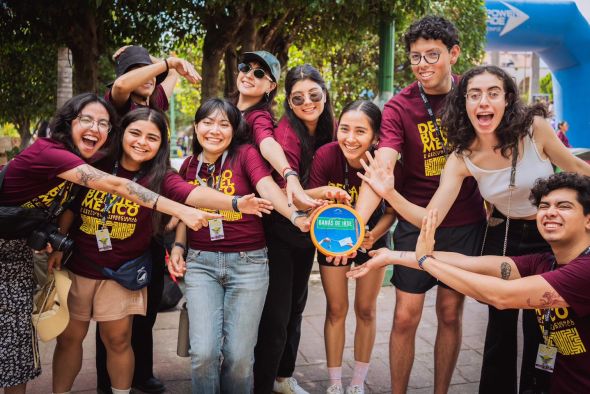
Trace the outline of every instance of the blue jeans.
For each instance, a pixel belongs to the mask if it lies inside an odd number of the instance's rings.
[[[253,377],[254,349],[257,339],[258,328],[269,283],[267,249],[244,252],[209,252],[190,249],[187,256],[186,293],[189,318],[190,351],[192,364],[192,392],[208,394],[219,393],[251,393],[253,385]]]

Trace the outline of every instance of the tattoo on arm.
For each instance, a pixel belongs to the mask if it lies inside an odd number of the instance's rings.
[[[131,195],[135,195],[142,201],[146,203],[154,203],[159,196],[158,194],[138,184],[133,182],[129,182],[126,186],[127,189]]]
[[[510,278],[511,272],[511,265],[507,262],[502,262],[500,266],[500,270],[501,276],[502,279],[507,280]]]
[[[537,302],[532,302],[530,297],[527,299],[527,303],[530,307],[543,309],[544,308],[549,308],[553,307],[557,302],[562,300],[560,295],[554,291],[546,291],[542,296]]]
[[[97,181],[109,175],[104,172],[99,170],[89,165],[83,165],[76,168],[77,174],[78,174],[78,178],[81,184],[87,187],[90,186],[87,184],[91,181]]]
[[[409,254],[409,252],[405,251],[400,251],[400,258],[404,258],[408,256]]]

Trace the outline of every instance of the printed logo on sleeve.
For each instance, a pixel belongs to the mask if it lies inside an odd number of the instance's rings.
[[[417,128],[423,145],[423,152],[425,172],[425,176],[436,176],[440,175],[445,164],[446,160],[444,153],[442,142],[437,137],[435,128],[433,122],[430,120],[426,122],[417,124]],[[447,141],[445,135],[444,129],[441,130],[444,145]],[[437,117],[437,122],[440,128],[440,119]]]

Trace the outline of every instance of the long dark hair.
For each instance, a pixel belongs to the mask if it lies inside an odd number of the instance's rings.
[[[233,104],[227,100],[216,98],[211,98],[206,101],[200,106],[196,112],[194,122],[195,127],[202,120],[216,112],[219,111],[225,114],[232,128],[232,139],[228,148],[228,155],[230,159],[233,156],[238,146],[251,142],[251,138],[249,126],[243,117],[239,109]],[[196,131],[194,131],[192,150],[194,157],[198,156],[203,150],[196,135]]]
[[[321,146],[333,140],[334,134],[334,117],[330,97],[324,80],[318,70],[308,64],[304,64],[296,67],[289,70],[286,76],[285,85],[286,98],[284,104],[285,113],[291,126],[296,133],[301,145],[301,156],[299,166],[301,180],[304,186],[307,182],[312,159],[316,150]],[[321,88],[326,98],[323,112],[320,115],[314,137],[310,136],[309,131],[301,119],[297,117],[289,105],[289,99],[294,85],[298,82],[304,80],[309,80],[318,84]]]
[[[343,108],[339,118],[339,123],[345,113],[352,111],[359,111],[363,113],[367,118],[373,132],[373,137],[376,141],[380,135],[380,128],[382,116],[381,112],[378,106],[372,102],[367,100],[358,100],[348,104]]]
[[[146,107],[142,107],[127,113],[121,120],[119,130],[114,139],[114,143],[109,156],[112,161],[118,160],[120,161],[124,153],[123,146],[123,139],[125,131],[130,124],[137,121],[148,121],[154,124],[160,132],[161,142],[157,153],[151,160],[141,163],[140,171],[147,179],[146,187],[156,193],[161,194],[161,186],[165,178],[167,173],[174,171],[170,162],[170,149],[167,118],[161,111]],[[152,215],[155,233],[161,232],[170,216],[161,213],[153,210]]]
[[[106,141],[101,150],[108,149],[113,139],[113,134],[116,134],[118,130],[118,116],[112,105],[103,98],[93,93],[82,93],[71,98],[56,112],[49,125],[51,132],[50,138],[60,142],[71,152],[81,157],[80,152],[74,144],[72,137],[72,122],[88,104],[99,103],[105,108],[109,115],[109,121],[112,125],[112,129],[108,136]]]
[[[274,114],[273,107],[275,103],[274,102],[278,89],[278,81],[276,81],[276,86],[268,95],[264,94],[258,102],[248,108],[243,112],[244,116],[251,112],[258,110],[263,110],[269,112],[274,122]],[[237,105],[239,98],[240,93],[236,86],[235,91],[231,93],[228,97],[228,99],[232,104]],[[268,68],[266,64],[261,62],[259,65],[268,75],[272,74],[270,69]]]
[[[503,88],[505,92],[506,108],[501,121],[495,131],[498,142],[494,149],[500,149],[502,156],[508,158],[513,147],[517,146],[518,142],[528,134],[535,116],[547,117],[547,110],[543,104],[539,103],[528,107],[523,104],[519,97],[518,89],[512,77],[499,67],[489,65],[472,68],[463,75],[457,87],[447,96],[442,115],[442,126],[447,130],[447,139],[451,148],[458,153],[469,152],[469,148],[476,137],[475,130],[467,114],[465,97],[469,81],[475,76],[488,73],[498,77],[503,83]]]

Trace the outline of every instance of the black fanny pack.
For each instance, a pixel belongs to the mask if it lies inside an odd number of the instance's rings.
[[[152,275],[152,258],[151,251],[148,249],[145,253],[138,257],[127,261],[116,270],[107,267],[103,267],[91,262],[90,263],[95,269],[108,278],[114,280],[122,286],[130,290],[139,290],[146,286],[150,283]]]

